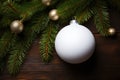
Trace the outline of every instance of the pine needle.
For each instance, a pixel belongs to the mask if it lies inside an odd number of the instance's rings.
[[[11,54],[9,58],[8,65],[8,70],[10,74],[15,75],[16,75],[17,72],[18,74],[19,70],[19,69],[21,65],[23,62],[25,55],[23,52],[24,52],[24,51],[20,49],[21,50],[14,50],[10,52]]]
[[[40,52],[42,60],[43,61],[46,63],[48,63],[50,60],[51,62],[51,60],[53,56],[53,51],[54,47],[53,49],[54,45],[54,42],[55,36],[57,32],[57,29],[55,25],[51,24],[50,24],[44,32],[41,38],[40,43]]]
[[[65,20],[66,19],[75,14],[75,12],[79,6],[82,0],[76,1],[78,0],[66,0],[65,2],[58,6],[57,11],[58,9],[58,14],[60,17],[60,18]],[[74,4],[73,5],[73,3],[74,3]]]
[[[12,44],[13,44],[15,39],[14,35],[9,32],[5,32],[7,33],[4,33],[0,40],[0,60],[4,58],[8,52]]]
[[[109,19],[109,12],[108,14],[106,3],[103,1],[96,1],[96,6],[94,8],[94,14],[95,12],[94,17],[94,22],[98,31],[99,33],[100,31],[100,34],[104,36],[108,36],[109,35],[108,30],[109,26],[110,28]]]
[[[22,65],[26,55],[26,53],[30,47],[33,41],[40,32],[42,29],[43,31],[43,25],[44,27],[46,22],[47,25],[48,18],[44,17],[40,15],[39,15],[39,20],[39,21],[35,23],[35,21],[33,25],[32,21],[31,24],[27,25],[24,32],[18,35],[16,40],[12,47],[11,52],[10,50],[10,55],[8,61],[8,66],[7,67],[10,74],[15,75],[19,72],[21,65]],[[40,25],[41,23],[38,22],[40,21],[47,21],[45,22],[44,23],[45,24]],[[36,17],[32,19],[35,20],[37,18],[38,18],[38,17],[37,17]],[[30,25],[32,26],[29,26]]]
[[[93,13],[92,8],[93,6],[92,1],[94,0],[90,0],[87,2],[83,2],[87,4],[85,5],[81,5],[79,6],[80,8],[79,7],[76,14],[76,18],[79,23],[82,24],[87,21],[92,17]],[[81,7],[82,7],[83,8],[81,8]]]

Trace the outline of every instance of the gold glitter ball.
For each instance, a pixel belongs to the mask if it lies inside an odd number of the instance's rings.
[[[108,30],[109,34],[113,36],[113,34],[114,36],[116,32],[115,28],[109,28]]]
[[[10,26],[11,31],[14,33],[19,33],[23,31],[23,24],[20,20],[16,20],[12,22]]]
[[[50,6],[51,2],[51,0],[42,0],[42,3],[47,6]]]
[[[49,12],[49,17],[50,19],[55,21],[59,19],[59,16],[56,9],[54,9]]]

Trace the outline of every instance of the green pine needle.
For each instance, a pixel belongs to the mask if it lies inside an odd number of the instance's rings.
[[[14,42],[15,38],[14,39],[14,35],[9,32],[5,32],[7,33],[4,33],[0,40],[0,59],[4,58],[8,52],[11,46]]]
[[[46,63],[47,63],[52,59],[53,55],[53,51],[54,47],[53,49],[54,45],[54,41],[57,31],[57,29],[55,25],[52,24],[48,26],[44,32],[41,38],[40,43],[40,52],[42,60]]]
[[[19,7],[20,13],[21,11],[20,17],[24,19],[25,20],[26,19],[30,19],[36,12],[44,10],[46,7],[42,5],[44,4],[41,3],[41,1],[30,1],[32,2],[27,2],[23,4],[21,4],[23,5]]]
[[[24,51],[20,49],[18,50],[14,50],[10,52],[11,54],[9,58],[8,65],[8,70],[10,74],[15,75],[17,75],[15,74],[19,72],[19,69],[21,65],[22,64],[25,57],[25,54],[23,53]]]
[[[74,14],[77,9],[77,8],[80,4],[82,0],[76,1],[78,0],[65,0],[67,1],[63,1],[65,2],[63,3],[62,4],[58,6],[57,11],[58,9],[58,14],[62,20],[63,18],[64,20],[68,18],[72,15],[74,15]],[[73,3],[74,3],[74,4],[73,5]]]
[[[14,75],[18,73],[23,62],[25,58],[26,54],[26,53],[31,45],[33,41],[40,32],[41,31],[43,30],[43,26],[45,29],[45,24],[49,23],[48,22],[48,18],[42,16],[38,16],[40,17],[36,17],[32,19],[35,20],[33,19],[37,20],[35,19],[39,20],[35,22],[31,22],[31,24],[27,25],[24,32],[18,35],[17,36],[16,42],[14,43],[10,52],[10,55],[8,61],[8,67],[7,67],[10,74]],[[45,22],[41,24],[39,21],[43,22],[44,20]],[[29,26],[30,25],[32,26]]]
[[[93,14],[92,15],[92,10],[90,8],[86,8],[78,14],[76,16],[77,21],[81,24],[82,24],[87,21],[91,18]]]
[[[10,54],[8,54],[10,50],[12,45],[14,44],[16,36],[15,38],[15,34],[14,36],[11,32],[7,31],[9,32],[4,33],[0,40],[0,72],[1,70],[2,72],[5,67],[6,62],[6,58],[5,57],[9,55]]]
[[[96,1],[96,6],[94,8],[94,14],[95,12],[94,17],[94,22],[98,31],[99,33],[100,31],[100,34],[104,36],[108,36],[109,35],[108,30],[109,26],[110,28],[109,19],[109,13],[108,13],[106,5],[104,1]]]

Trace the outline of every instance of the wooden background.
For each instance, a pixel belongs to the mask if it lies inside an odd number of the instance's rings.
[[[36,39],[33,44],[30,50],[22,67],[21,68],[20,73],[15,77],[10,76],[7,72],[5,72],[1,75],[0,76],[0,80],[120,80],[120,13],[113,9],[110,10],[110,15],[111,25],[116,28],[117,32],[117,34],[115,37],[111,38],[105,38],[101,36],[97,32],[94,25],[93,26],[93,21],[91,20],[87,23],[85,24],[94,34],[96,41],[96,48],[94,53],[92,57],[87,61],[81,64],[73,65],[63,62],[57,55],[55,51],[54,53],[54,57],[52,61],[48,64],[45,64],[41,61],[39,52],[38,43],[39,39]]]

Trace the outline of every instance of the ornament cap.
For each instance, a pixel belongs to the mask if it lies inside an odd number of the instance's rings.
[[[70,24],[77,23],[77,24],[79,23],[75,20],[72,20],[71,19]]]

